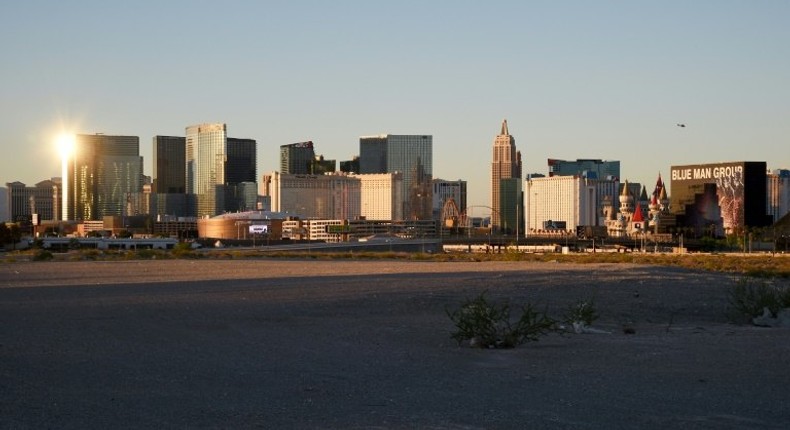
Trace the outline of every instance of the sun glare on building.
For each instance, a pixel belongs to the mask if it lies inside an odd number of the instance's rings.
[[[68,157],[74,152],[75,138],[73,134],[64,134],[66,133],[60,135],[57,139],[57,144],[62,160]]]
[[[61,219],[65,220],[68,219],[68,207],[69,203],[68,198],[68,171],[69,159],[73,156],[75,149],[75,137],[73,134],[63,133],[57,139],[56,144],[57,144],[61,159],[62,175],[62,214]]]

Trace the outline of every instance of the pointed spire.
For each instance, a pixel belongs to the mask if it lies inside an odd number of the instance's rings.
[[[628,181],[626,180],[623,185],[623,190],[621,194],[621,196],[629,196],[630,194],[628,188]]]
[[[662,185],[659,196],[659,200],[664,201],[668,199],[665,185]]]
[[[640,201],[644,201],[644,202],[648,201],[648,197],[646,192],[646,188],[643,184],[640,196]]]
[[[658,195],[660,191],[660,190],[664,185],[660,172],[659,171],[658,176],[655,188],[653,192],[654,195]]]
[[[643,222],[644,220],[641,208],[640,203],[637,203],[635,208],[633,217],[632,218],[632,222]]]
[[[509,133],[506,119],[504,119],[502,124],[501,129],[500,135],[509,135]]]
[[[660,209],[660,205],[658,201],[657,195],[653,195],[648,205],[648,209],[651,214],[659,211]]]

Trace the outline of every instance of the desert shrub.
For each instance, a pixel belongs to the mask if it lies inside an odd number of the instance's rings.
[[[423,252],[416,252],[418,253],[414,253],[409,256],[411,260],[424,261],[431,260],[433,257],[433,255],[429,253]]]
[[[768,309],[775,318],[779,310],[790,307],[790,288],[786,285],[777,285],[766,279],[760,279],[752,277],[742,277],[733,286],[730,290],[729,299],[730,304],[735,313],[741,316],[754,317],[762,315],[765,308]]]
[[[100,258],[101,254],[101,252],[95,249],[88,249],[81,251],[81,253],[83,258],[89,260],[96,260]]]
[[[450,336],[460,343],[469,339],[473,345],[483,347],[495,346],[502,333],[509,325],[509,305],[495,306],[486,301],[485,293],[482,293],[474,299],[468,299],[455,311],[447,311],[448,315],[458,329]]]
[[[136,251],[136,257],[140,259],[152,259],[157,258],[158,253],[154,250],[150,249],[140,249]]]
[[[544,336],[551,332],[556,330],[556,321],[548,316],[545,310],[543,312],[535,310],[530,303],[522,307],[522,314],[517,323],[513,335],[516,342],[513,346],[529,341],[538,341],[540,337]]]
[[[522,261],[522,257],[521,253],[519,253],[514,249],[512,249],[508,248],[505,252],[501,254],[501,260],[504,261]]]
[[[54,257],[52,253],[50,251],[46,250],[40,250],[34,254],[32,259],[34,260],[32,261],[49,261],[53,259]]]
[[[570,306],[563,320],[568,324],[579,323],[589,327],[593,322],[599,318],[593,300],[578,300],[575,304]]]
[[[172,251],[172,255],[177,258],[198,258],[200,257],[199,253],[195,252],[192,248],[191,244],[187,242],[178,242],[174,247]]]
[[[514,324],[511,320],[509,303],[498,305],[490,303],[485,296],[485,292],[473,299],[467,299],[459,309],[452,311],[446,310],[448,317],[455,323],[456,331],[450,335],[460,344],[465,341],[469,341],[470,346],[482,348],[511,348],[529,341],[536,341],[542,336],[547,334],[554,329],[556,322],[544,312],[536,311],[530,303],[523,307],[521,316]]]
[[[255,251],[249,250],[229,250],[225,255],[226,258],[231,259],[246,259],[251,258],[256,256]]]

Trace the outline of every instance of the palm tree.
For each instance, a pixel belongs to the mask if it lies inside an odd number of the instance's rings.
[[[10,230],[8,227],[5,223],[0,223],[0,247],[4,247],[4,245],[10,242]]]
[[[10,231],[9,236],[9,238],[13,245],[12,249],[15,250],[16,248],[15,249],[16,244],[20,241],[22,236],[22,232],[18,225],[19,224],[12,224],[9,230]]]

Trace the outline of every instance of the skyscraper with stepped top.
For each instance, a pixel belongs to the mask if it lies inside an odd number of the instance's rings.
[[[518,209],[522,201],[521,196],[521,176],[522,170],[521,153],[516,150],[514,137],[509,134],[507,119],[502,122],[500,134],[495,137],[493,148],[493,156],[491,166],[491,207],[493,211],[491,218],[492,229],[507,232],[518,233],[519,220],[523,218],[523,210]]]

